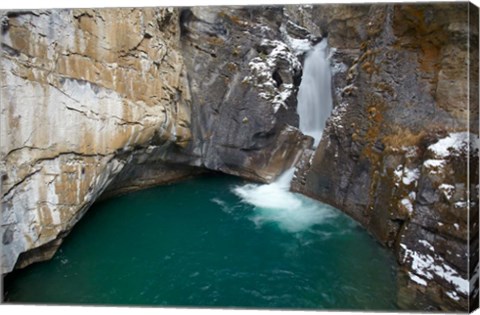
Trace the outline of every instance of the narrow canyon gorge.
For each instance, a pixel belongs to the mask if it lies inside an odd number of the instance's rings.
[[[292,168],[291,190],[334,206],[356,220],[384,246],[393,251],[398,264],[397,303],[402,310],[466,311],[478,303],[478,8],[467,2],[451,3],[393,4],[339,4],[231,7],[68,9],[1,11],[1,91],[0,138],[2,275],[52,258],[76,223],[82,218],[94,202],[158,185],[173,183],[209,172],[220,172],[263,184],[273,183],[284,172]],[[327,44],[331,79],[331,114],[324,123],[323,132],[301,132],[297,102],[308,55],[322,43]]]

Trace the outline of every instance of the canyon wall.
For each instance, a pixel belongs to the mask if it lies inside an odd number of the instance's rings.
[[[0,155],[2,162],[2,273],[51,257],[60,244],[62,239],[126,164],[146,163],[141,152],[154,152],[157,146],[182,147],[189,139],[190,104],[183,61],[180,53],[178,11],[170,9],[109,9],[2,12],[1,59],[1,78]]]
[[[404,308],[428,308],[435,304],[443,310],[467,310],[470,297],[476,296],[475,283],[478,279],[478,225],[478,148],[476,144],[478,131],[478,10],[469,4],[437,4],[361,5],[346,5],[290,7],[288,11],[294,21],[314,32],[328,32],[329,43],[334,49],[332,54],[334,110],[329,120],[322,140],[316,152],[306,151],[299,164],[293,189],[333,205],[349,214],[368,229],[381,243],[393,248],[403,272],[399,276],[399,305]],[[469,257],[469,242],[474,249]],[[473,120],[473,125],[469,126],[469,118]],[[476,66],[468,67],[469,62]]]

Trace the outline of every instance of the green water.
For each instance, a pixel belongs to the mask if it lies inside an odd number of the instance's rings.
[[[95,204],[74,229],[51,261],[33,265],[6,278],[5,283],[5,296],[9,303],[136,305],[230,307],[252,308],[384,310],[396,309],[395,262],[392,254],[382,247],[357,224],[337,210],[318,204],[313,225],[306,218],[296,218],[302,225],[289,229],[288,218],[277,217],[243,202],[231,189],[246,183],[233,177],[211,175],[176,184],[145,190]]]

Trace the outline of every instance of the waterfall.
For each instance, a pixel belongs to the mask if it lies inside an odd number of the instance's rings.
[[[297,111],[299,115],[299,129],[305,134],[313,137],[315,148],[319,144],[326,121],[332,110],[331,79],[331,73],[330,64],[328,58],[328,47],[327,40],[325,38],[319,43],[307,54],[303,69],[303,74],[297,98],[298,104]]]
[[[235,187],[232,191],[245,202],[255,207],[255,214],[251,217],[255,224],[260,225],[266,222],[275,222],[281,228],[291,232],[298,232],[307,230],[315,224],[320,224],[326,219],[332,216],[332,211],[323,205],[298,194],[290,192],[290,184],[294,174],[294,166],[286,171],[273,183],[264,185],[251,184]],[[306,56],[302,78],[297,99],[298,103],[297,111],[299,115],[299,128],[304,134],[314,137],[314,148],[319,144],[326,121],[332,111],[331,76],[330,65],[328,59],[328,49],[327,40],[323,39]]]

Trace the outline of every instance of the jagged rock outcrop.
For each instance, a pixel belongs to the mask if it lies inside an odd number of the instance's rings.
[[[20,267],[52,256],[62,239],[126,164],[134,160],[133,152],[144,147],[183,147],[190,139],[190,106],[184,66],[179,46],[178,10],[153,8],[148,9],[113,9],[4,12],[2,16],[1,57],[1,141],[0,156],[3,164],[2,183],[2,273],[10,272],[15,266]]]
[[[289,25],[281,7],[254,7],[246,8],[216,7],[199,7],[184,10],[182,14],[182,48],[188,74],[192,101],[195,105],[192,109],[192,132],[191,153],[197,165],[262,182],[270,182],[297,160],[303,149],[311,145],[311,139],[304,136],[294,126],[298,126],[298,116],[296,112],[296,96],[301,76],[301,55],[314,39],[299,35],[295,38],[292,33],[299,32],[299,28]]]
[[[469,298],[478,294],[474,290],[478,276],[473,273],[476,264],[478,269],[478,253],[475,249],[469,258],[469,243],[478,239],[478,226],[471,225],[478,216],[478,151],[474,143],[478,136],[478,126],[469,126],[469,118],[478,117],[478,87],[474,93],[468,87],[472,79],[478,78],[478,11],[471,5],[469,26],[469,3],[437,4],[361,5],[335,5],[288,7],[288,13],[294,21],[314,33],[327,32],[329,43],[334,50],[331,60],[333,69],[334,109],[319,147],[313,155],[305,153],[299,165],[293,189],[331,204],[344,211],[361,223],[382,243],[394,249],[403,272],[399,274],[399,305],[403,308],[419,309],[468,310]],[[477,66],[468,68],[469,61]],[[468,179],[467,168],[471,173]]]

